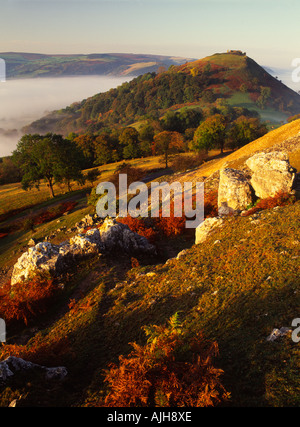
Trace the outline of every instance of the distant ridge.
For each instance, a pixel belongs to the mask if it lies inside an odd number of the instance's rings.
[[[19,52],[5,52],[0,54],[0,57],[6,61],[7,71],[7,78],[24,78],[47,77],[77,76],[82,75],[131,75],[136,76],[145,72],[151,71],[156,71],[162,67],[167,68],[172,65],[178,65],[187,62],[191,58],[183,58],[171,56],[123,53],[103,53],[81,54],[54,54],[52,55],[46,54]]]

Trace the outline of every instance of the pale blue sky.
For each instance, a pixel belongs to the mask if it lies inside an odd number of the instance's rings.
[[[0,52],[15,51],[45,53],[93,53],[118,52],[147,53],[200,58],[229,49],[241,49],[262,65],[277,66],[286,68],[291,66],[292,59],[300,56],[299,36],[300,30],[299,20],[300,12],[300,0],[58,0],[0,0]]]

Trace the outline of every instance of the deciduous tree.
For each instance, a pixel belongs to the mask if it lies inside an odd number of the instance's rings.
[[[226,125],[225,117],[219,114],[215,114],[204,121],[196,130],[194,136],[193,145],[196,150],[200,151],[204,149],[207,153],[209,149],[216,147],[220,147],[222,154],[225,141]]]
[[[170,153],[175,153],[180,151],[184,149],[184,141],[183,137],[180,133],[176,132],[168,131],[163,131],[158,134],[154,137],[153,148],[153,153],[162,154],[164,157],[165,163],[165,167],[168,168],[168,161]]]
[[[40,180],[46,180],[49,189],[51,197],[55,197],[54,190],[54,186],[55,182],[60,182],[72,180],[81,180],[82,178],[78,155],[76,153],[76,146],[72,141],[64,139],[61,135],[49,133],[43,136],[37,134],[33,135],[29,134],[25,135],[21,138],[13,155],[13,160],[21,170],[23,175],[22,180],[22,188],[26,190],[34,187],[39,188]]]

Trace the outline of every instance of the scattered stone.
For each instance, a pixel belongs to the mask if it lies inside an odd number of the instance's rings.
[[[84,221],[87,226],[92,226],[94,223],[94,219],[92,215],[89,214],[84,217]]]
[[[289,335],[288,334],[293,331],[289,328],[287,327],[283,327],[279,329],[276,329],[278,328],[273,329],[272,333],[267,337],[267,341],[273,342],[274,341],[283,336]]]
[[[188,250],[186,249],[181,251],[177,254],[177,255],[176,259],[179,259],[188,253]]]
[[[35,246],[31,248],[20,257],[14,267],[12,273],[11,284],[13,285],[23,280],[27,280],[31,277],[38,271],[41,273],[46,272],[52,273],[54,271],[61,271],[63,266],[61,257],[59,253],[59,247],[48,242],[40,242]]]
[[[145,276],[152,277],[156,275],[156,273],[154,272],[149,272],[145,274],[147,275]]]
[[[16,375],[16,373],[23,371],[27,371],[36,369],[45,372],[45,379],[50,380],[61,380],[66,377],[68,373],[66,367],[59,367],[49,368],[44,366],[38,365],[20,358],[13,356],[11,356],[6,359],[0,363],[0,382],[5,382],[11,377]]]
[[[31,238],[28,243],[28,246],[35,246],[37,243],[37,241],[33,238]]]
[[[17,407],[17,403],[19,399],[15,399],[7,406],[10,407]]]

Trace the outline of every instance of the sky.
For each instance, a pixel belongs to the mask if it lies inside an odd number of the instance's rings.
[[[194,58],[200,58],[230,49],[240,49],[261,65],[287,68],[291,67],[292,59],[300,57],[299,37],[300,29],[299,21],[300,11],[300,0],[0,0],[0,52],[12,51],[56,54],[79,53],[107,53],[116,52],[156,54]]]

